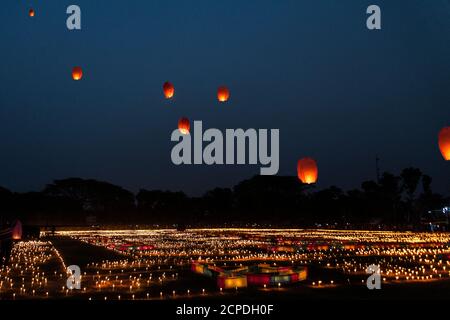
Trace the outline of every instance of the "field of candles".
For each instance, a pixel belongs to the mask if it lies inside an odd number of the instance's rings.
[[[324,299],[396,299],[420,296],[430,298],[448,298],[450,290],[450,233],[419,233],[411,232],[265,229],[195,229],[183,231],[166,229],[162,230],[112,230],[60,231],[55,234],[42,234],[39,240],[19,241],[14,243],[10,260],[0,268],[0,300],[47,299],[115,300],[220,299],[287,299],[291,298]],[[378,275],[382,286],[371,290],[367,286],[368,278]],[[67,271],[68,266],[79,266],[80,275],[74,275]],[[371,272],[369,266],[378,266],[378,272]]]

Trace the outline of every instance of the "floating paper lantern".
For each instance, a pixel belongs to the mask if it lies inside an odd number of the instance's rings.
[[[18,219],[13,226],[12,229],[12,239],[15,240],[21,240],[22,236],[22,224]]]
[[[224,102],[228,101],[229,97],[230,97],[230,93],[228,88],[224,86],[220,86],[222,87],[219,87],[217,93],[217,97],[220,102]]]
[[[72,72],[72,76],[73,80],[77,81],[81,79],[83,75],[83,72],[81,67],[77,66],[75,67],[73,67]]]
[[[175,92],[174,86],[173,84],[169,82],[165,82],[163,85],[163,89],[164,95],[166,99],[171,99],[174,95],[174,90]]]
[[[450,160],[450,127],[445,127],[439,132],[438,141],[440,151],[445,160]]]
[[[190,127],[190,123],[188,118],[183,117],[183,118],[180,119],[178,123],[178,128],[181,133],[185,135],[189,134]]]
[[[312,184],[316,182],[318,177],[318,168],[315,160],[307,157],[308,158],[303,158],[299,160],[298,159],[297,170],[298,177],[303,183],[308,184]]]

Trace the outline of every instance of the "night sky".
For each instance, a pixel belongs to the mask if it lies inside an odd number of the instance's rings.
[[[319,165],[319,188],[336,185],[346,189],[358,187],[363,180],[375,178],[375,156],[379,154],[381,169],[397,173],[404,167],[417,166],[432,177],[435,191],[450,193],[450,163],[444,161],[438,150],[437,135],[442,127],[450,125],[450,0],[419,1],[255,0],[136,1],[92,0],[25,1],[3,0],[0,11],[0,185],[15,191],[40,190],[54,179],[77,177],[105,180],[137,192],[138,188],[182,190],[190,194],[200,194],[212,187],[229,186],[258,173],[260,166],[174,166],[169,155],[173,146],[170,136],[181,116],[203,121],[203,128],[280,128],[280,175],[295,175],[298,157],[313,156]],[[382,31],[369,31],[366,27],[366,7],[371,4],[380,5],[382,12]],[[71,4],[80,5],[82,12],[82,31],[69,31],[66,27],[66,8]],[[232,98],[225,104],[217,103],[216,92],[219,85],[228,85]],[[175,99],[168,101],[163,98],[162,84],[169,80],[176,86]],[[71,77],[71,68],[78,65],[83,67],[83,80],[75,82]],[[36,12],[34,19],[27,16],[31,6]]]

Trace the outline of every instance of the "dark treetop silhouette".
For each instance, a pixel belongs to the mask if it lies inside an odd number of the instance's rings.
[[[431,188],[432,179],[416,168],[406,168],[397,176],[388,172],[383,173],[378,181],[364,181],[359,189],[344,191],[334,186],[317,191],[314,185],[301,184],[296,177],[286,176],[255,176],[239,183],[233,188],[216,188],[207,192],[201,197],[188,197],[185,193],[159,190],[140,190],[136,195],[118,186],[105,182],[75,178],[57,180],[47,186],[40,192],[15,193],[0,187],[0,211],[3,224],[18,218],[26,224],[45,226],[62,225],[112,224],[119,225],[142,224],[206,226],[259,225],[271,226],[308,227],[317,224],[338,226],[379,225],[383,224],[390,227],[401,227],[407,225],[419,226],[423,215],[431,210],[442,208],[450,200],[442,195],[434,193]]]

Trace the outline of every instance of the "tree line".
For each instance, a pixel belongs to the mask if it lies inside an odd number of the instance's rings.
[[[28,224],[48,226],[100,224],[105,225],[137,225],[146,224],[190,226],[232,226],[253,225],[310,227],[318,224],[339,226],[365,224],[396,226],[419,225],[424,214],[449,204],[449,198],[432,191],[432,179],[418,168],[405,168],[398,176],[388,172],[383,173],[377,181],[364,181],[359,188],[346,191],[334,186],[319,190],[316,186],[303,184],[294,176],[258,176],[242,181],[232,188],[216,188],[208,191],[201,197],[190,197],[181,192],[141,189],[136,195],[121,187],[109,183],[91,179],[71,178],[54,181],[39,192],[16,193],[0,187],[0,223],[5,223],[14,219],[19,219]]]

